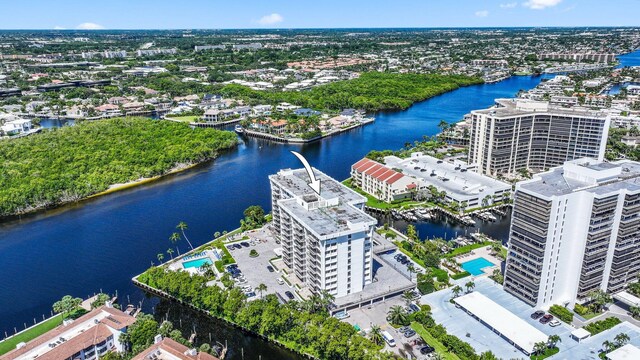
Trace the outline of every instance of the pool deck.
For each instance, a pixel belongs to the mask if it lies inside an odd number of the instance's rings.
[[[481,277],[487,275],[491,275],[494,269],[500,269],[503,260],[491,254],[490,246],[480,248],[476,249],[475,248],[472,252],[455,257],[453,260],[460,264],[468,262],[479,258],[483,258],[493,264],[493,266],[488,266],[481,269],[483,273],[476,275],[471,274],[474,277]]]

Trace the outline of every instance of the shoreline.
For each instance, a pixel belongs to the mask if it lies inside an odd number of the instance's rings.
[[[161,180],[172,175],[178,174],[215,160],[219,157],[219,153],[215,156],[201,161],[186,165],[177,165],[171,168],[162,174],[151,177],[134,180],[124,183],[111,184],[107,189],[91,195],[86,196],[76,200],[61,201],[48,206],[40,206],[8,215],[0,216],[0,224],[8,221],[19,219],[23,216],[30,216],[50,211],[60,210],[66,206],[73,204],[79,204],[83,202],[118,192],[148,184]]]

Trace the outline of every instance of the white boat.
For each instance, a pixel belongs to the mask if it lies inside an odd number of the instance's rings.
[[[242,126],[240,125],[236,125],[234,129],[236,133],[240,134],[244,133],[244,130]]]

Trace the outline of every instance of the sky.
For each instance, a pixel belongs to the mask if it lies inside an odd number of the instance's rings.
[[[337,28],[394,27],[509,27],[532,26],[640,26],[640,0],[183,0],[179,1],[153,0],[0,0],[0,29],[228,29],[251,28]]]

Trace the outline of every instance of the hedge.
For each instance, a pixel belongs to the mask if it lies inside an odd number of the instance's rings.
[[[580,315],[584,315],[590,312],[589,308],[580,304],[575,304],[574,309],[575,313],[579,314]]]
[[[468,271],[464,271],[459,273],[458,273],[451,276],[452,279],[457,280],[471,275]]]
[[[436,278],[438,282],[443,283],[447,283],[449,279],[449,275],[448,274],[445,270],[436,268],[433,268],[432,271],[433,274]]]
[[[621,323],[620,319],[614,317],[610,317],[603,320],[597,321],[590,323],[583,328],[588,331],[593,335],[597,334],[604,331],[612,328],[617,325]]]
[[[571,323],[573,319],[573,315],[574,315],[571,311],[562,306],[558,305],[552,305],[549,310],[550,313],[554,315],[558,318],[566,323]]]

